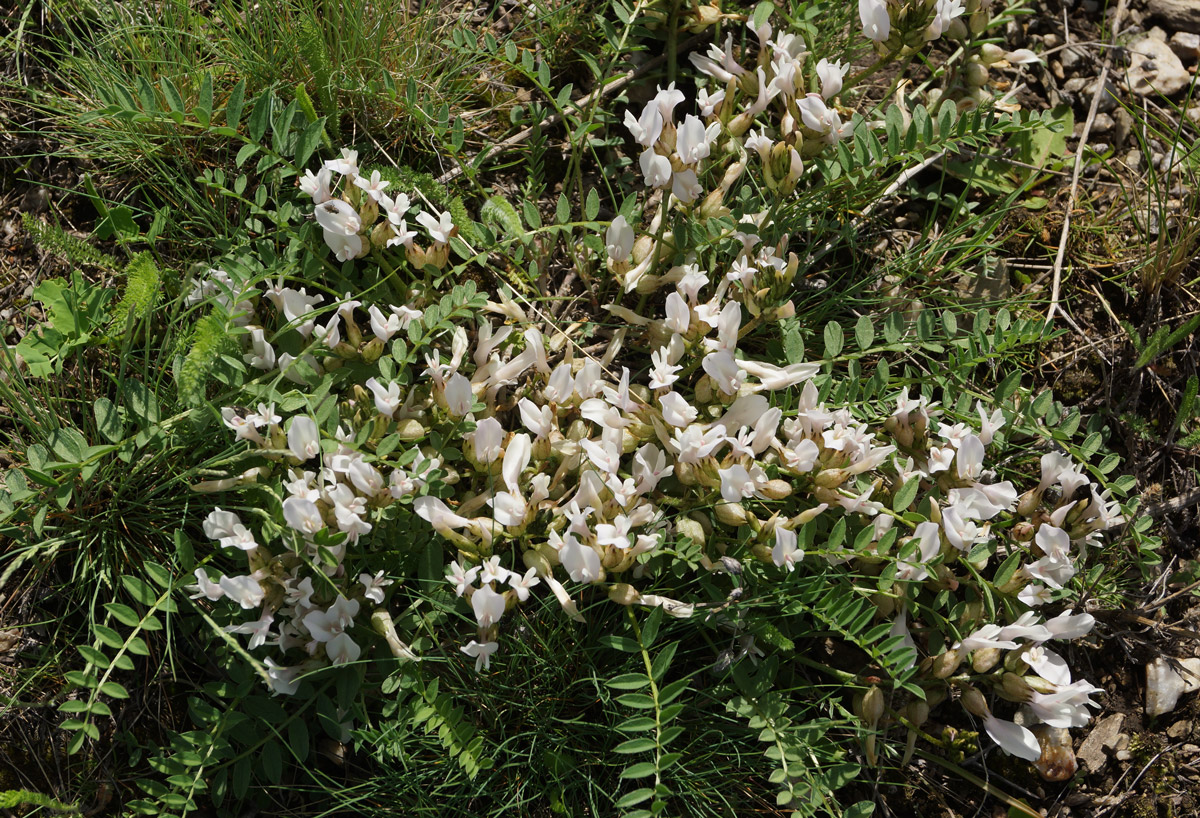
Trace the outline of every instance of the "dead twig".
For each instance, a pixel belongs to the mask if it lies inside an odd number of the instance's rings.
[[[1046,319],[1047,326],[1051,324],[1059,305],[1062,270],[1064,263],[1071,222],[1071,215],[1076,202],[1083,163],[1083,156],[1093,124],[1097,115],[1100,100],[1105,91],[1114,51],[1109,50],[1105,58],[1105,63],[1097,80],[1088,115],[1075,154],[1072,180],[1065,209],[1059,244],[1054,264],[1051,295],[1051,302]],[[1126,6],[1126,0],[1119,0],[1112,24],[1114,35],[1119,28]]]

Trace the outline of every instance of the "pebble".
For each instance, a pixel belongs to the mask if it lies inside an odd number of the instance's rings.
[[[1195,124],[1200,125],[1200,104],[1189,108],[1186,113],[1187,117]]]
[[[1112,131],[1115,126],[1115,122],[1112,116],[1106,113],[1099,113],[1094,119],[1091,132],[1095,134],[1106,134]]]
[[[1168,39],[1167,33],[1161,28],[1157,26],[1153,26],[1146,34],[1149,38],[1165,43]]]
[[[1192,33],[1200,33],[1200,0],[1148,0],[1147,9],[1154,18],[1162,21],[1166,27],[1174,31],[1182,31]]]
[[[1116,746],[1125,717],[1124,713],[1116,713],[1101,720],[1091,731],[1081,745],[1076,756],[1093,772],[1099,771],[1106,762],[1107,758],[1104,752],[1105,748],[1111,749]]]
[[[1115,758],[1119,761],[1128,761],[1132,756],[1131,752],[1127,749],[1118,750],[1115,754]]]
[[[1180,739],[1191,733],[1191,722],[1184,720],[1175,723],[1169,726],[1166,731],[1168,736],[1174,739]]]
[[[1147,36],[1139,39],[1128,47],[1131,63],[1126,73],[1126,81],[1132,91],[1141,96],[1148,96],[1156,93],[1168,96],[1178,93],[1190,85],[1191,77],[1174,51],[1163,42]]]
[[[1189,65],[1200,61],[1200,34],[1187,32],[1176,32],[1168,42],[1169,46],[1182,62]]]
[[[1053,34],[1046,34],[1043,38],[1043,43],[1046,50],[1048,50],[1057,47],[1061,42],[1059,37]]]

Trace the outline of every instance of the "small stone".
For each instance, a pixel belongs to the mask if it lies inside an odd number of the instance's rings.
[[[1192,725],[1190,721],[1185,720],[1174,723],[1167,728],[1167,735],[1171,738],[1176,739],[1180,739],[1190,734]]]
[[[1077,753],[1077,757],[1093,772],[1099,771],[1106,762],[1105,748],[1113,748],[1116,744],[1125,718],[1124,714],[1117,713],[1106,717],[1097,724],[1082,743]]]
[[[1060,38],[1054,34],[1046,34],[1043,38],[1043,43],[1046,50],[1048,50],[1057,47],[1060,43]]]
[[[1157,26],[1153,26],[1146,34],[1146,36],[1164,43],[1168,41],[1168,35],[1163,29]]]
[[[1073,47],[1068,47],[1061,52],[1061,63],[1065,71],[1069,73],[1074,73],[1076,68],[1079,66],[1083,59],[1083,54]]]
[[[1065,78],[1065,74],[1063,66],[1061,62],[1057,60],[1052,60],[1050,67],[1054,76],[1061,81]]]
[[[1200,34],[1188,32],[1177,32],[1168,40],[1168,45],[1184,64],[1193,64],[1200,60]]]
[[[1177,672],[1168,660],[1161,656],[1146,666],[1147,681],[1146,702],[1145,709],[1148,716],[1153,717],[1170,712],[1174,709],[1181,695],[1185,693],[1200,689],[1200,658],[1190,658],[1178,660],[1183,669],[1183,673]]]
[[[1115,120],[1108,113],[1100,113],[1094,119],[1091,132],[1095,134],[1108,134],[1115,128]]]
[[[1200,754],[1200,746],[1193,744],[1184,744],[1180,749],[1183,754],[1190,755]]]
[[[1126,750],[1129,746],[1131,742],[1131,738],[1130,734],[1122,733],[1117,736],[1113,749],[1117,751]]]
[[[1189,108],[1186,113],[1186,116],[1194,123],[1200,125],[1200,104]]]
[[[1115,753],[1115,758],[1119,761],[1129,761],[1132,755],[1130,751],[1125,749],[1119,750]]]
[[[1123,108],[1117,108],[1113,113],[1114,118],[1116,123],[1116,127],[1113,139],[1114,145],[1118,148],[1124,147],[1132,130],[1134,123],[1131,115]]]
[[[1174,51],[1163,42],[1149,37],[1142,37],[1129,46],[1131,64],[1126,73],[1126,81],[1131,91],[1141,96],[1147,96],[1157,93],[1168,97],[1189,87],[1191,77]]]
[[[1168,29],[1193,33],[1200,33],[1200,0],[1149,0],[1147,7],[1148,12],[1155,18],[1163,22]]]

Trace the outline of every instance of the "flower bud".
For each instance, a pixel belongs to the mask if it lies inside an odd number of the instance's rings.
[[[905,707],[904,712],[905,718],[918,728],[927,722],[930,714],[930,706],[927,702],[919,700],[913,700]]]
[[[985,673],[994,668],[1001,658],[1002,654],[1000,648],[990,647],[985,647],[974,650],[971,659],[971,665],[974,671],[978,673]]]
[[[394,236],[389,222],[384,221],[377,224],[371,231],[369,235],[369,239],[371,246],[381,249],[386,248],[386,242]]]
[[[629,606],[637,603],[641,596],[639,592],[631,585],[624,583],[616,583],[609,588],[608,595],[609,599],[613,602],[620,605]]]
[[[715,507],[715,513],[718,520],[723,524],[729,526],[739,526],[747,524],[749,516],[741,503],[718,503]]]
[[[1033,690],[1023,677],[1011,672],[1005,672],[1002,677],[1002,690],[1005,697],[1011,701],[1018,702],[1026,702],[1030,700]]]
[[[870,596],[870,601],[877,609],[879,615],[885,619],[892,616],[895,612],[896,602],[895,598],[889,594],[875,593]]]
[[[403,661],[420,661],[419,657],[414,654],[409,646],[400,640],[390,613],[383,608],[376,608],[372,613],[370,619],[372,627],[379,635],[383,636],[394,657]]]
[[[775,500],[785,499],[792,494],[792,485],[786,481],[778,479],[774,479],[769,481],[760,488],[760,493],[768,499]]]
[[[424,425],[414,418],[407,418],[397,422],[396,433],[400,436],[401,440],[408,441],[414,441],[422,439],[426,436],[427,430]]]
[[[819,487],[824,488],[835,488],[842,485],[848,477],[845,469],[825,469],[819,472],[814,479],[814,484]]]
[[[945,679],[955,674],[961,663],[962,658],[960,652],[956,649],[950,649],[934,658],[933,665],[933,677],[941,679]]]
[[[961,702],[963,707],[971,714],[982,718],[987,717],[991,713],[983,694],[976,688],[968,684],[962,688]]]
[[[522,555],[522,560],[526,568],[532,568],[540,575],[549,575],[552,571],[553,567],[543,554],[535,550],[526,550]]]
[[[373,338],[364,345],[360,353],[362,358],[365,363],[372,364],[378,361],[382,356],[385,350],[383,342],[377,338]]]
[[[969,31],[967,25],[963,21],[961,17],[956,17],[949,23],[944,32],[944,36],[949,39],[957,41],[966,39],[969,35]]]
[[[1005,50],[993,43],[986,43],[980,47],[979,59],[983,64],[989,66],[1005,59]]]
[[[982,8],[970,15],[967,25],[971,34],[978,35],[984,32],[987,28],[991,21],[991,16],[989,10]]]
[[[378,206],[376,202],[373,198],[368,196],[362,204],[358,211],[363,225],[365,226],[374,224],[378,216]]]
[[[703,525],[694,519],[687,517],[680,517],[675,522],[676,534],[689,538],[703,549],[707,543],[707,536]]]
[[[968,86],[977,88],[986,84],[989,77],[988,68],[979,62],[969,62],[966,68],[965,77],[965,81]]]

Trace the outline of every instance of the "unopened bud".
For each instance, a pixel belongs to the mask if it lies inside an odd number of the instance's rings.
[[[987,67],[980,63],[976,62],[969,62],[966,68],[965,79],[967,85],[973,87],[980,87],[986,84],[988,80],[989,74]]]
[[[702,548],[707,544],[707,537],[704,527],[697,521],[689,517],[680,517],[675,521],[676,533],[681,536],[687,537]]]
[[[877,686],[872,686],[863,696],[860,711],[861,718],[871,727],[877,725],[885,710],[885,702],[882,690]]]
[[[979,57],[981,62],[985,65],[989,66],[1005,59],[1005,50],[993,43],[986,43],[980,47]]]
[[[1023,677],[1011,672],[1006,672],[1002,677],[1002,687],[1005,697],[1014,702],[1025,702],[1030,700],[1033,690]]]
[[[935,678],[944,679],[948,678],[956,673],[961,663],[962,658],[960,652],[956,649],[950,649],[934,658],[932,674]]]
[[[543,554],[538,551],[532,550],[527,550],[522,555],[523,562],[526,568],[533,568],[538,575],[549,575],[552,571],[553,567],[550,562]]]
[[[841,469],[824,469],[818,473],[814,479],[814,484],[819,487],[826,488],[835,488],[843,484],[848,476],[845,470]]]
[[[975,650],[972,655],[971,662],[972,669],[979,673],[986,673],[996,666],[1000,659],[1002,654],[1000,649],[993,647],[986,647]]]
[[[718,520],[723,524],[729,526],[741,526],[747,523],[749,516],[743,506],[739,503],[720,503],[715,506],[715,513]]]
[[[791,495],[793,490],[791,484],[784,480],[776,479],[769,481],[760,488],[759,492],[765,497],[772,500],[780,500],[786,498]]]
[[[967,685],[962,688],[961,702],[964,708],[971,714],[981,718],[986,717],[990,715],[990,709],[983,694],[973,686]]]
[[[624,583],[617,583],[610,587],[608,594],[609,599],[613,602],[620,605],[629,606],[637,603],[641,596],[639,592],[631,585]]]

